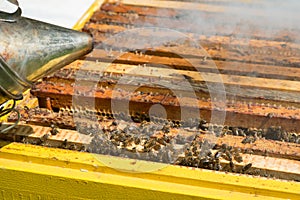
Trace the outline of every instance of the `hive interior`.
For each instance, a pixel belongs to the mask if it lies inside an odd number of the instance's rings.
[[[277,7],[265,1],[254,2],[250,4],[246,2],[216,3],[209,1],[203,3],[175,1],[155,1],[151,3],[144,1],[124,1],[104,3],[84,26],[83,31],[92,34],[95,43],[93,52],[38,82],[31,91],[32,95],[38,98],[39,106],[34,108],[20,106],[22,122],[33,127],[33,130],[14,132],[18,141],[40,145],[84,151],[109,155],[196,167],[220,171],[255,175],[299,181],[300,166],[299,101],[300,81],[298,28],[292,23],[283,23],[291,18],[283,15],[278,19],[268,12]],[[17,118],[13,113],[9,119],[13,121]]]

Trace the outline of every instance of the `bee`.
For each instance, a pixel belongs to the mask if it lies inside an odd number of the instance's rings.
[[[136,145],[140,144],[141,141],[140,138],[136,137],[134,139],[134,144]]]
[[[77,150],[78,148],[76,144],[72,144],[69,146],[69,150]]]
[[[225,152],[228,147],[227,144],[223,143],[221,146],[221,151],[224,152]]]
[[[248,137],[245,137],[242,141],[243,144],[247,144],[247,143],[251,144],[255,142],[256,140],[256,138],[251,136],[246,136]]]
[[[223,153],[219,151],[215,153],[214,158],[217,160],[221,157]]]
[[[198,154],[199,153],[198,148],[199,148],[198,145],[194,145],[193,147],[192,145],[192,151],[194,154]]]
[[[235,166],[232,160],[231,160],[229,164],[231,172],[234,172],[235,170]]]
[[[178,157],[176,161],[175,160],[174,165],[181,165],[185,166],[185,158],[183,157]]]
[[[167,144],[163,138],[158,138],[157,141],[158,143],[165,146]]]
[[[119,123],[115,120],[114,120],[111,125],[112,126],[117,126],[118,124]]]
[[[218,171],[222,170],[222,167],[219,160],[215,160],[217,161],[214,163],[214,170]]]
[[[144,150],[147,152],[149,152],[153,147],[156,143],[157,142],[153,139],[149,139],[151,140],[146,141],[144,145]]]
[[[163,132],[165,133],[169,133],[170,131],[170,125],[164,125],[162,129]]]
[[[50,135],[47,133],[40,138],[40,139],[43,144],[47,139],[48,139]]]
[[[190,158],[193,157],[193,152],[188,149],[188,150],[185,151],[185,154],[186,158]]]
[[[68,143],[68,141],[69,140],[65,139],[62,144],[62,148],[66,148]]]
[[[111,140],[111,143],[116,146],[119,146],[120,144],[120,142],[116,140],[112,139],[114,140]]]
[[[231,155],[230,151],[226,150],[225,153],[222,154],[221,157],[228,161],[232,161],[232,153]]]
[[[52,124],[50,126],[51,130],[50,131],[51,135],[57,135],[59,132],[58,127],[56,125]]]
[[[86,152],[87,151],[87,147],[84,145],[82,145],[78,150],[82,152]]]
[[[235,154],[234,159],[239,163],[243,162],[243,160],[242,156],[238,155],[236,155]]]
[[[164,134],[163,136],[163,140],[167,143],[170,143],[170,137]]]
[[[123,143],[123,147],[126,147],[131,145],[134,140],[134,138],[132,137],[127,137],[127,138]]]
[[[241,173],[245,173],[252,167],[252,163],[250,163],[246,164],[246,165],[242,167]]]
[[[208,168],[210,164],[210,160],[207,158],[203,158],[201,159],[200,160],[200,164],[199,162],[200,166],[200,167],[207,168]]]
[[[244,152],[247,154],[253,154],[254,153],[252,149],[247,148]]]
[[[200,120],[199,122],[198,129],[205,131],[209,130],[208,129],[208,126],[206,121],[204,120]]]
[[[153,149],[157,151],[161,149],[161,146],[159,144],[155,144],[153,147]]]

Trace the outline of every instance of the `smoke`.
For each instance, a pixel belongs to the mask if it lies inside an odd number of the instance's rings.
[[[283,1],[277,0],[232,0],[228,1],[220,0],[215,1],[211,0],[201,0],[193,1],[189,0],[179,5],[183,7],[176,6],[177,1],[171,1],[169,9],[158,9],[154,16],[146,16],[144,26],[155,26],[172,29],[180,32],[189,36],[208,52],[213,60],[230,61],[222,63],[223,67],[232,69],[232,72],[226,72],[230,76],[242,76],[292,80],[288,77],[283,77],[278,73],[274,73],[269,71],[265,71],[265,66],[270,66],[299,67],[300,60],[298,59],[299,51],[296,44],[300,42],[299,26],[300,12],[300,1],[294,0]],[[278,90],[258,90],[250,92],[241,85],[226,87],[226,93],[235,98],[235,96],[248,96],[252,98],[258,98],[262,97],[274,99],[278,98]],[[205,66],[198,64],[200,71]],[[249,70],[241,73],[246,66]],[[293,100],[299,101],[299,99],[294,97],[289,100]],[[155,16],[157,20],[153,23]],[[184,49],[187,54],[189,50]],[[263,65],[258,68],[258,64]],[[204,76],[205,72],[200,74]]]
[[[231,35],[251,39],[251,33],[255,32],[262,37],[271,39],[277,35],[287,31],[289,32],[297,30],[299,24],[298,20],[300,16],[300,1],[295,0],[283,1],[276,0],[272,1],[265,0],[247,1],[243,0],[229,1],[199,1],[192,1],[186,2],[186,6],[179,10],[176,10],[177,14],[173,19],[157,19],[157,23],[158,27],[171,28],[175,27],[174,23],[182,25],[176,28],[180,30],[178,31],[190,32],[207,35]],[[158,15],[167,16],[166,10],[158,10]],[[193,5],[197,5],[199,3],[194,9],[190,9]]]
[[[263,31],[266,35],[270,37],[274,34],[281,32],[283,30],[293,30],[298,28],[298,20],[300,16],[299,11],[300,6],[300,2],[295,0],[285,1],[279,1],[277,0],[273,1],[269,1],[263,0],[253,4],[249,3],[240,5],[239,7],[235,7],[229,4],[224,14],[225,18],[231,15],[234,16],[231,20],[230,25],[231,23],[232,28],[243,25],[250,28],[251,26]]]

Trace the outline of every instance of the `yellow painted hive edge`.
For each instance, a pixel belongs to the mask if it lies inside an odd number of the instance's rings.
[[[253,199],[262,198],[269,199],[284,198],[295,199],[299,198],[300,190],[300,184],[295,182],[274,180],[267,179],[242,175],[229,174],[200,169],[196,169],[137,160],[129,159],[123,159],[111,156],[99,155],[88,153],[16,143],[12,143],[0,149],[0,176],[3,177],[0,181],[0,199],[1,197],[1,191],[12,190],[19,187],[21,194],[23,190],[36,192],[36,194],[44,194],[44,188],[49,189],[46,191],[56,191],[56,195],[70,195],[74,198],[118,198],[114,195],[123,195],[124,199],[168,199],[172,198],[179,199],[200,199],[204,198],[209,199]],[[114,166],[122,166],[122,169],[111,168]],[[65,196],[58,196],[57,198],[65,198]],[[148,169],[143,173],[142,169]],[[36,186],[35,190],[32,190],[34,186]]]
[[[255,177],[214,172],[206,170],[189,168],[128,159],[121,159],[109,156],[99,155],[97,156],[92,154],[59,149],[53,149],[44,147],[14,143],[10,143],[0,149],[0,199],[19,199],[23,198],[36,199],[46,198],[51,199],[252,199],[263,198],[267,199],[282,198],[297,199],[300,195],[300,184],[293,182],[273,180],[269,180]],[[94,13],[102,4],[105,0],[96,0],[76,24],[72,29],[81,30]],[[111,168],[103,163],[115,163],[116,166],[123,166],[123,170]],[[144,167],[147,172],[139,172]],[[151,171],[151,167],[158,170]]]
[[[90,19],[96,10],[100,8],[100,6],[106,1],[104,0],[95,0],[95,1],[90,7],[77,22],[73,27],[74,30],[81,30],[84,26]]]

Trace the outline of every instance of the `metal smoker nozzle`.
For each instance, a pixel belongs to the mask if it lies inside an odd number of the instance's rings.
[[[65,28],[50,24],[23,17],[19,17],[18,19],[12,22],[10,21],[0,21],[0,105],[8,100],[13,99],[17,100],[22,98],[22,93],[26,90],[31,87],[34,82],[43,77],[55,71],[78,58],[88,53],[92,50],[92,37],[85,33],[79,32]]]

